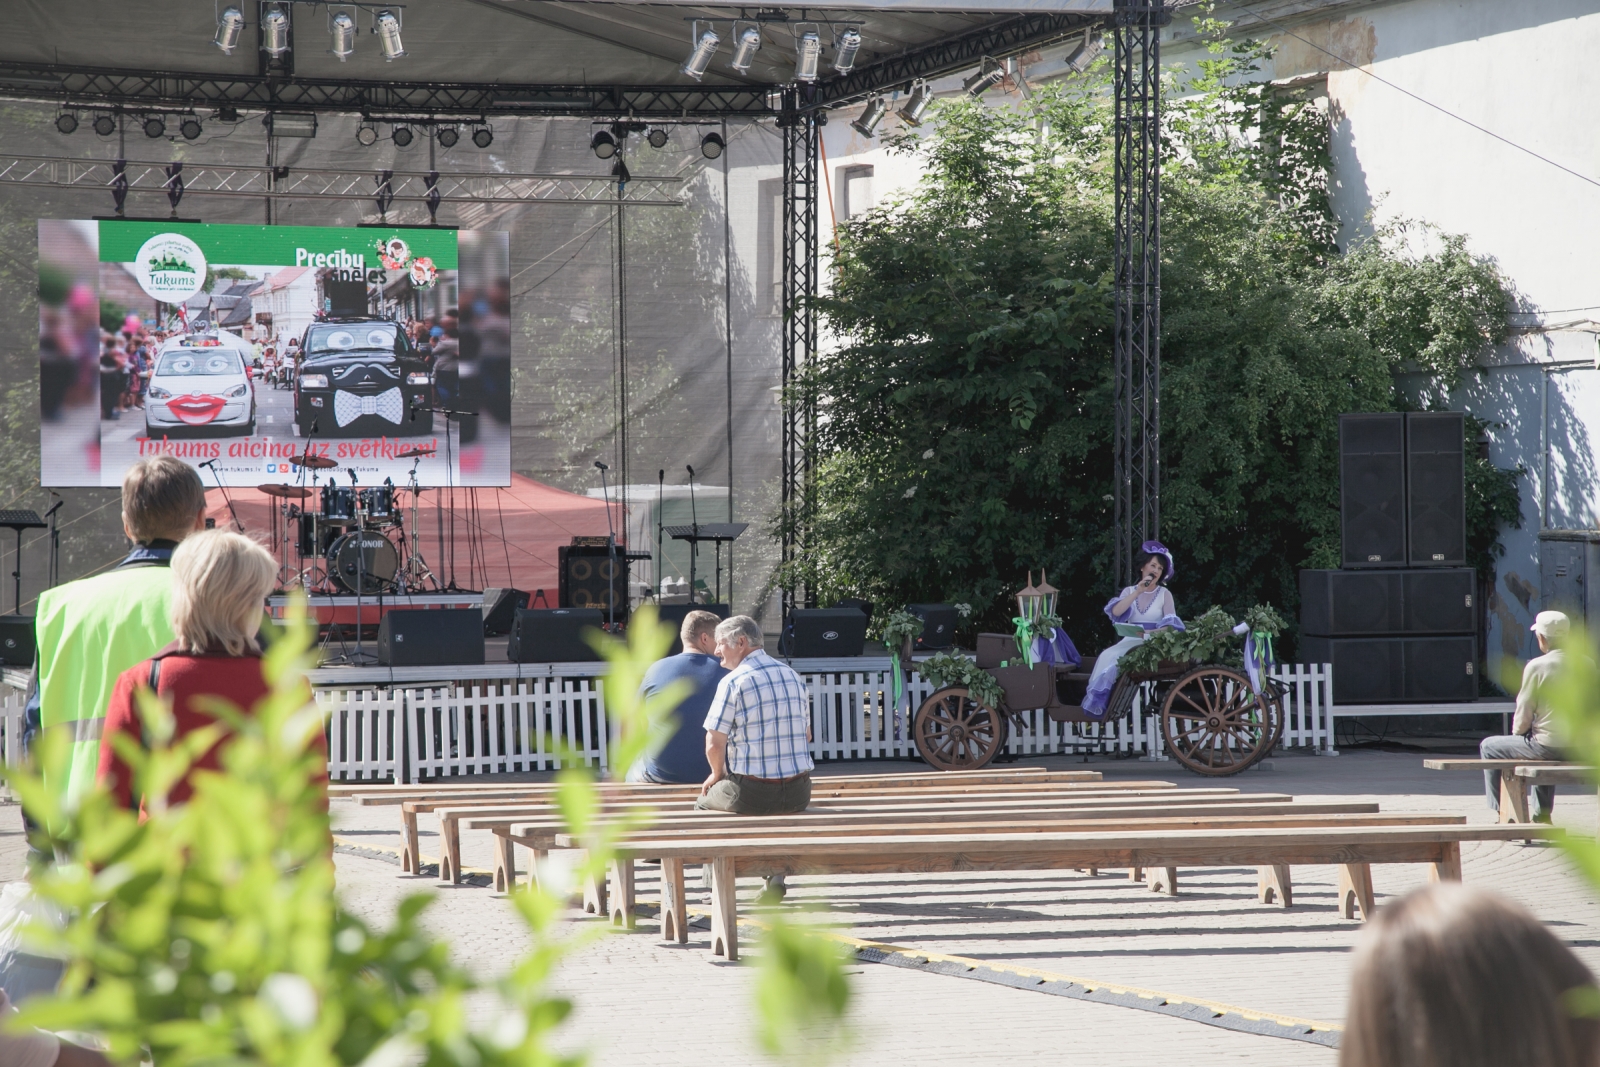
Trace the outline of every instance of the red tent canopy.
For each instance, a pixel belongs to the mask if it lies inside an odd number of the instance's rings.
[[[561,490],[514,473],[509,488],[423,489],[416,516],[420,553],[441,584],[453,581],[459,589],[510,586],[529,592],[543,588],[549,606],[556,607],[558,583],[558,548],[577,536],[605,536],[609,530],[604,502]],[[292,568],[296,562],[293,528],[285,545],[281,504],[301,502],[280,500],[256,489],[228,489],[227,496],[246,533],[262,541]],[[208,514],[220,528],[232,527],[233,519],[221,489],[208,490]],[[411,532],[411,493],[396,491],[397,503],[403,510],[407,537]],[[613,502],[615,530],[626,530],[621,506]],[[278,544],[272,544],[273,516],[278,515]],[[310,511],[317,507],[315,498],[304,501]]]

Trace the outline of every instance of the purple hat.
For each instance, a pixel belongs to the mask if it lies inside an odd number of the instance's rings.
[[[1141,546],[1141,552],[1159,555],[1165,559],[1165,571],[1161,580],[1163,585],[1174,575],[1174,563],[1172,554],[1163,544],[1155,540],[1147,540]]]

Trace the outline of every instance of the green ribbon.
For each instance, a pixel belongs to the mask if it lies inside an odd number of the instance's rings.
[[[899,657],[899,647],[891,648],[891,689],[894,709],[898,709],[902,698],[903,686],[902,670]]]
[[[1032,621],[1024,617],[1014,617],[1013,622],[1016,628],[1015,633],[1015,642],[1026,667],[1030,669],[1035,665],[1031,648],[1034,635]]]
[[[1264,630],[1255,630],[1253,634],[1259,664],[1264,670],[1266,665],[1275,662],[1275,656],[1272,644],[1272,633]]]

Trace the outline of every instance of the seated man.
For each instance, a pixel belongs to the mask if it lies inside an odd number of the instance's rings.
[[[1550,706],[1540,695],[1540,688],[1563,668],[1566,654],[1562,647],[1569,633],[1570,621],[1564,613],[1557,611],[1539,612],[1530,628],[1536,636],[1541,655],[1529,661],[1524,669],[1518,694],[1512,734],[1487,737],[1480,744],[1480,757],[1486,759],[1561,760],[1563,756],[1552,732],[1552,714]],[[1554,785],[1540,785],[1534,790],[1536,801],[1532,817],[1536,822],[1551,822],[1555,790]],[[1485,770],[1487,798],[1490,810],[1499,811],[1501,770]]]
[[[809,700],[805,683],[794,670],[764,653],[761,627],[749,616],[736,616],[720,623],[715,629],[716,653],[730,673],[721,680],[704,721],[709,772],[696,805],[699,809],[762,815],[801,812],[809,805],[813,761],[809,751]]]
[[[656,755],[643,755],[627,772],[626,782],[668,784],[689,784],[706,780],[710,772],[706,749],[704,721],[720,682],[728,673],[714,654],[716,646],[715,630],[721,619],[709,611],[695,610],[687,613],[681,625],[682,653],[658,661],[647,670],[641,686],[642,695],[647,697],[682,679],[690,683],[694,690],[675,709],[678,725],[673,735]]]

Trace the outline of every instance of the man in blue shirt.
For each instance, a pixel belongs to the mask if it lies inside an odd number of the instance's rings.
[[[684,652],[658,661],[646,671],[641,689],[647,697],[682,679],[689,681],[694,690],[675,708],[679,726],[657,755],[641,757],[628,771],[625,781],[661,784],[690,784],[703,782],[710,774],[703,723],[721,679],[729,673],[713,654],[716,645],[715,630],[721,619],[711,612],[696,610],[685,615],[680,632]]]

